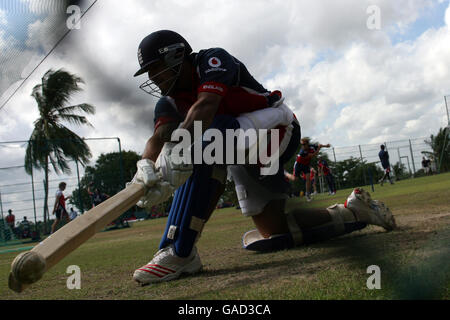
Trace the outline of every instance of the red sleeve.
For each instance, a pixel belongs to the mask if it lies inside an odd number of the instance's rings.
[[[210,82],[205,82],[200,85],[197,90],[198,93],[203,92],[215,93],[221,96],[225,96],[228,90],[227,86],[221,83],[212,81],[208,81]]]
[[[172,117],[159,117],[155,124],[154,131],[155,132],[156,132],[157,128],[162,125],[167,123],[174,122],[179,122],[179,120]]]

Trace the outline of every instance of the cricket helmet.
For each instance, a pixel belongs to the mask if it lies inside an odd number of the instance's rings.
[[[142,40],[138,48],[138,57],[140,68],[134,75],[135,77],[148,71],[151,65],[158,62],[163,62],[166,68],[157,74],[161,74],[169,70],[174,71],[174,76],[165,81],[170,81],[170,89],[166,90],[166,92],[161,92],[159,85],[162,83],[156,83],[150,79],[139,86],[146,92],[157,97],[168,95],[171,90],[174,86],[179,76],[184,58],[192,52],[192,49],[188,42],[179,34],[173,31],[167,30],[159,30],[148,35]]]

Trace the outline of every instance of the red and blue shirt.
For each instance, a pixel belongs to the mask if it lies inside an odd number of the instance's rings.
[[[327,162],[324,160],[319,160],[318,163],[318,167],[321,168],[324,175],[328,175],[332,172],[331,171],[328,166]]]
[[[183,121],[192,105],[197,101],[197,97],[200,92],[208,92],[220,95],[222,99],[218,109],[217,114],[227,114],[235,117],[241,114],[269,107],[281,98],[281,92],[277,91],[271,92],[266,89],[250,74],[245,65],[222,48],[211,48],[194,53],[190,56],[193,64],[192,77],[192,90],[179,92],[160,98],[155,107],[155,130],[162,124],[173,122],[179,122]]]
[[[56,198],[60,197],[59,198],[58,203],[58,208],[63,208],[64,210],[66,209],[65,202],[66,204],[66,199],[62,191],[58,189],[56,192]]]
[[[317,151],[318,147],[317,145],[310,145],[309,148],[305,149],[302,148],[299,153],[296,160],[297,163],[307,166],[309,166],[311,161],[312,157],[309,157],[309,155],[314,153]]]

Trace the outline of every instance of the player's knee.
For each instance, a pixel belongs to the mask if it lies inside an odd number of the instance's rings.
[[[265,209],[265,207],[273,201],[278,200],[283,200],[287,198],[287,195],[283,192],[285,187],[284,185],[280,185],[280,183],[277,179],[273,179],[272,189],[279,187],[279,192],[275,192],[265,185],[262,185],[261,180],[252,176],[248,169],[243,166],[239,166],[229,166],[230,173],[235,183],[235,188],[240,207],[243,215],[248,217],[252,217],[261,214]],[[270,175],[264,179],[271,180]]]
[[[293,215],[289,213],[287,214],[284,213],[284,205],[285,201],[272,201],[265,209],[263,212],[252,217],[256,225],[257,229],[246,232],[243,236],[242,242],[245,249],[254,251],[265,252],[287,249],[303,244],[303,234],[298,224]]]
[[[284,214],[285,200],[273,200],[268,203],[260,213],[255,215],[251,216],[255,225],[260,233],[264,238],[268,238],[275,234],[280,234],[285,233],[289,231]]]

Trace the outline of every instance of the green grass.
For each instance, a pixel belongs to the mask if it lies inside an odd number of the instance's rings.
[[[41,280],[18,295],[7,288],[7,278],[11,262],[17,253],[0,253],[0,299],[243,299],[398,299],[411,298],[434,299],[449,299],[450,277],[448,259],[450,255],[450,173],[435,176],[400,181],[394,185],[375,186],[372,197],[386,202],[396,217],[400,229],[388,233],[376,226],[370,226],[360,231],[324,242],[273,253],[261,254],[245,251],[241,246],[241,237],[244,232],[254,227],[251,219],[243,217],[238,210],[231,208],[217,210],[206,226],[198,245],[199,250],[204,266],[204,271],[195,276],[185,277],[175,281],[142,287],[137,286],[131,279],[133,271],[150,260],[157,248],[167,219],[148,220],[136,223],[130,228],[99,233],[47,272]],[[350,190],[339,190],[336,196],[319,195],[309,204],[303,199],[290,199],[290,205],[321,208],[336,203],[343,203]],[[81,269],[81,290],[66,289],[66,268],[70,265],[78,265]],[[368,265],[380,265],[382,290],[369,290],[366,286]]]

